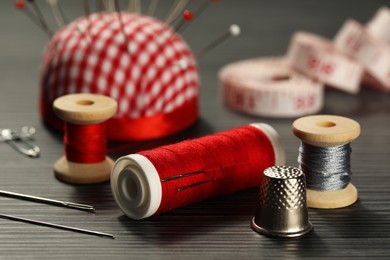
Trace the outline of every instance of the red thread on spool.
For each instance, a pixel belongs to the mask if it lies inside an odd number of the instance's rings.
[[[223,195],[241,190],[258,186],[263,178],[261,173],[267,167],[284,163],[284,151],[279,141],[278,133],[269,126],[262,123],[255,126],[246,126],[208,136],[126,156],[118,159],[113,168],[111,178],[111,184],[114,195],[119,205],[126,215],[134,219],[140,219],[181,207],[210,198]]]
[[[72,162],[83,163],[95,163],[100,162],[105,160],[106,154],[106,127],[105,123],[96,124],[90,125],[80,125],[68,123],[65,123],[65,133],[64,137],[65,153],[67,159]]]
[[[65,133],[64,137],[65,155],[58,160],[54,165],[54,170],[57,178],[70,183],[82,183],[82,184],[103,182],[109,180],[111,169],[113,162],[110,158],[106,156],[106,126],[105,122],[116,113],[117,105],[116,101],[106,96],[93,94],[75,94],[71,95],[66,95],[56,99],[53,105],[54,111],[61,119],[65,121]]]

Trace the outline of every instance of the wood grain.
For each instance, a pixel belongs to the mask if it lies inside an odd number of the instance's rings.
[[[251,259],[320,257],[337,259],[384,258],[390,257],[390,130],[390,95],[366,87],[356,96],[327,88],[325,104],[322,114],[335,114],[355,119],[361,126],[361,136],[352,143],[352,181],[359,191],[359,201],[350,207],[333,210],[309,210],[309,216],[315,230],[308,235],[294,239],[272,239],[253,232],[249,224],[255,212],[257,189],[249,190],[200,203],[141,221],[134,221],[124,217],[113,199],[108,183],[89,185],[69,185],[57,180],[53,173],[53,164],[63,153],[62,136],[43,126],[38,114],[39,66],[42,51],[48,39],[24,14],[15,10],[13,1],[0,1],[0,128],[30,125],[37,127],[36,142],[42,150],[42,156],[38,159],[24,158],[4,143],[0,143],[0,188],[4,190],[94,205],[98,213],[93,214],[0,197],[1,213],[25,217],[115,234],[116,239],[112,240],[3,220],[0,220],[0,259],[7,259],[185,259]],[[389,4],[387,0],[344,0],[313,1],[309,0],[238,1],[226,0],[212,6],[184,32],[183,36],[194,50],[198,50],[223,32],[233,23],[241,24],[242,35],[226,42],[199,60],[202,87],[200,103],[201,117],[196,125],[178,135],[157,141],[117,143],[110,144],[110,155],[115,158],[125,154],[254,122],[264,122],[272,125],[281,135],[287,151],[287,164],[296,166],[299,141],[292,133],[291,126],[294,119],[276,119],[258,118],[234,112],[222,106],[219,96],[217,72],[226,63],[251,57],[284,55],[292,33],[303,29],[331,39],[346,19],[350,17],[365,23],[381,5]],[[83,15],[80,1],[59,1],[69,20]],[[171,1],[160,1],[158,15],[163,18],[170,5]],[[37,1],[54,29],[54,23],[44,1]]]

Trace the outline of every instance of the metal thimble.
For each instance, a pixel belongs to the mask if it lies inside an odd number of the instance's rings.
[[[305,178],[303,173],[299,168],[287,166],[275,166],[267,168],[264,172],[265,179],[261,184],[259,188],[259,192],[257,208],[255,216],[251,222],[252,229],[257,232],[262,234],[280,237],[295,237],[303,235],[311,231],[313,227],[308,219],[308,212],[306,200]]]

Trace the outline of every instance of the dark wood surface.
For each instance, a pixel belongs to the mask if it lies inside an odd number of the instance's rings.
[[[113,199],[108,183],[84,186],[73,186],[58,181],[53,174],[53,163],[64,153],[61,136],[48,130],[41,122],[38,113],[38,68],[43,48],[48,39],[43,32],[30,22],[26,16],[14,9],[14,1],[9,0],[0,2],[0,128],[30,125],[37,127],[36,143],[41,147],[42,155],[39,159],[32,159],[21,156],[4,143],[0,143],[0,189],[57,199],[95,205],[98,212],[94,214],[0,197],[0,213],[25,217],[111,233],[117,236],[115,240],[107,239],[4,220],[0,220],[0,259],[32,258],[37,259],[129,259],[133,258],[156,259],[197,259],[201,258],[239,259],[320,257],[325,258],[390,258],[390,95],[364,87],[357,96],[327,89],[324,109],[320,112],[342,115],[358,120],[362,127],[362,133],[359,139],[352,143],[352,181],[359,190],[359,201],[350,207],[334,210],[309,210],[309,216],[316,229],[307,236],[293,239],[273,239],[259,235],[251,230],[249,223],[254,214],[257,189],[249,190],[200,203],[141,221],[133,221],[123,215]],[[225,43],[199,61],[202,83],[202,91],[200,100],[201,116],[197,124],[181,134],[161,140],[146,142],[125,142],[110,145],[122,145],[111,154],[114,158],[139,150],[219,131],[254,122],[265,122],[271,124],[281,135],[287,151],[287,165],[297,165],[296,160],[299,142],[291,132],[292,119],[276,119],[258,118],[234,112],[224,107],[219,100],[217,71],[224,65],[232,61],[261,56],[279,56],[285,53],[292,33],[298,30],[305,30],[331,38],[349,16],[364,24],[380,6],[390,2],[377,0],[343,1],[335,0],[319,1],[305,0],[241,1],[225,0],[211,8],[185,32],[184,36],[195,51],[225,31],[232,22],[242,26],[242,36]],[[70,20],[82,15],[82,1],[59,1]],[[159,12],[160,17],[168,9],[170,1],[163,0]],[[49,10],[44,6],[43,11],[49,17]],[[42,5],[47,1],[36,1]]]

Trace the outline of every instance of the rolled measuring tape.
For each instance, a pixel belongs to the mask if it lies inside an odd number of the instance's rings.
[[[349,18],[344,24],[334,39],[334,43],[337,48],[344,53],[353,57],[360,61],[364,66],[369,75],[370,81],[366,78],[365,82],[375,87],[385,91],[390,91],[390,47],[383,41],[372,36],[366,31],[364,27],[357,22]]]
[[[229,64],[223,67],[219,72],[219,78],[223,102],[227,106],[238,111],[258,116],[273,117],[293,117],[316,113],[323,107],[323,85],[319,82],[306,77],[292,69],[283,57],[277,57],[275,58],[258,58],[241,61]]]
[[[383,40],[389,44],[390,44],[390,10],[388,7],[384,6],[379,9],[371,20],[367,23],[366,27],[368,32],[375,37],[376,37]]]
[[[296,32],[293,36],[292,40],[288,49],[287,58],[292,67],[301,72],[330,86],[353,94],[359,91],[360,82],[363,75],[363,66],[357,61],[337,51],[331,42],[326,39],[307,32]]]

